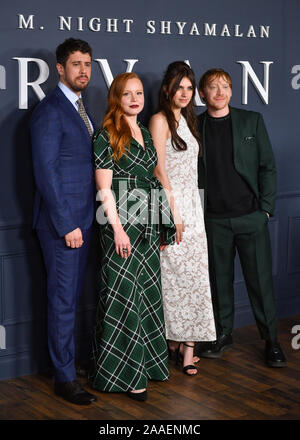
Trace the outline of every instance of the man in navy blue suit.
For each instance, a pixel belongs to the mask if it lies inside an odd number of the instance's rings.
[[[56,54],[57,61],[56,65],[60,80],[56,88],[41,101],[34,111],[31,121],[32,150],[34,173],[37,189],[34,210],[34,227],[37,231],[43,254],[47,273],[48,319],[48,342],[50,355],[54,366],[54,392],[74,404],[86,405],[98,399],[87,391],[76,381],[74,332],[77,305],[83,285],[94,213],[95,192],[91,137],[93,133],[93,124],[82,103],[81,93],[88,85],[91,74],[91,47],[84,41],[70,38],[57,47]]]

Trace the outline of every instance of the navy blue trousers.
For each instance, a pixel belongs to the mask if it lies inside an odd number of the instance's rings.
[[[66,382],[76,380],[75,363],[75,345],[74,338],[75,332],[76,312],[79,299],[83,286],[84,281],[90,241],[92,229],[88,230],[82,231],[84,243],[81,248],[74,249],[67,247],[63,238],[59,238],[51,231],[37,230],[41,246],[47,273],[48,319],[48,344],[50,356],[54,367],[54,377],[56,382]]]

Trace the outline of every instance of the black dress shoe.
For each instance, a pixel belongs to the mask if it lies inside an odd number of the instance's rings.
[[[144,391],[139,393],[133,393],[132,391],[128,390],[126,393],[127,396],[134,400],[139,401],[146,401],[147,399],[147,390]]]
[[[74,381],[62,383],[56,381],[54,385],[54,390],[55,394],[62,397],[66,400],[74,404],[81,405],[88,405],[92,403],[97,401],[97,397],[88,392],[75,380]]]
[[[266,364],[270,367],[280,368],[281,367],[285,367],[287,364],[286,358],[284,353],[278,341],[266,341],[265,348],[265,354]]]
[[[207,346],[207,348],[202,351],[200,350],[198,354],[201,359],[201,357],[208,358],[220,358],[225,350],[229,350],[233,346],[233,342],[232,335],[227,335],[223,334],[215,341],[211,343]]]

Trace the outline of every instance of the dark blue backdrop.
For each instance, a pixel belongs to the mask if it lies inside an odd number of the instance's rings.
[[[300,194],[299,171],[300,149],[299,99],[300,89],[299,29],[300,11],[298,0],[254,0],[247,2],[236,0],[183,0],[141,2],[136,0],[126,3],[120,0],[83,2],[76,0],[64,2],[53,0],[47,4],[34,0],[15,0],[2,7],[0,19],[1,44],[0,53],[0,169],[1,191],[0,234],[0,335],[6,334],[6,339],[0,338],[0,379],[31,373],[47,365],[45,274],[38,242],[31,228],[34,188],[28,127],[30,115],[39,98],[35,90],[25,82],[37,81],[40,74],[45,76],[49,66],[49,76],[36,90],[45,94],[54,87],[57,81],[54,52],[57,45],[70,36],[87,40],[93,48],[93,58],[107,61],[94,61],[91,83],[86,93],[86,102],[99,125],[106,106],[107,84],[110,74],[115,75],[125,70],[129,60],[138,60],[132,69],[142,77],[146,93],[146,106],[141,118],[145,124],[155,109],[158,87],[164,70],[169,62],[182,59],[189,61],[198,78],[205,69],[219,65],[231,73],[233,80],[233,105],[263,112],[273,146],[278,168],[278,191],[276,215],[270,222],[274,264],[274,279],[279,317],[300,312]],[[88,277],[78,316],[78,347],[82,357],[87,353],[97,293],[97,250],[95,245],[91,254]],[[236,285],[236,326],[254,323],[240,268],[237,261]],[[257,76],[256,85],[248,77],[248,104],[243,104],[243,75],[245,62],[249,63]],[[260,62],[272,62],[269,67],[268,104],[258,93],[258,81],[264,86],[264,65]],[[215,26],[215,35],[205,35],[205,22],[213,32]],[[261,25],[268,35],[261,38]],[[66,25],[60,26],[60,17],[64,17]],[[203,111],[204,107],[198,106],[197,112]],[[28,62],[30,58],[41,60]]]

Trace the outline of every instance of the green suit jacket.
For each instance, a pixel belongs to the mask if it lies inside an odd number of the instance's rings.
[[[244,179],[247,182],[259,201],[261,209],[267,212],[274,216],[276,192],[276,170],[274,157],[268,134],[261,114],[256,112],[239,109],[230,107],[233,137],[234,165],[236,170]],[[206,174],[205,170],[206,160],[205,135],[205,128],[207,111],[198,116],[199,130],[202,140],[203,156],[199,158],[199,165],[198,169],[199,183],[200,188],[206,188]]]

